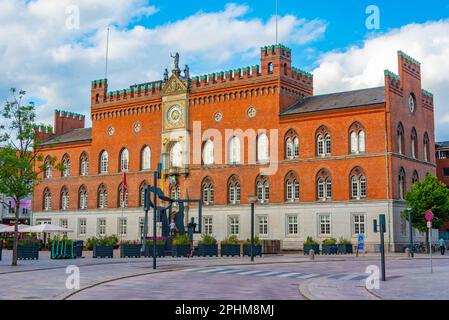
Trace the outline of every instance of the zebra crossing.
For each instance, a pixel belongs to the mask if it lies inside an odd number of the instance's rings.
[[[225,268],[226,267],[218,268],[195,268],[182,270],[185,272],[191,272],[205,274],[235,275],[240,276],[263,277],[272,277],[284,279],[296,279],[307,280],[317,278],[327,278],[331,279],[342,280],[361,281],[366,279],[369,275],[351,274],[339,274],[327,275],[311,273],[306,273],[283,271],[252,270],[247,269]]]

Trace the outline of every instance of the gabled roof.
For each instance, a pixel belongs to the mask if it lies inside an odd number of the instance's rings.
[[[378,87],[376,88],[372,88],[352,91],[335,93],[308,97],[301,101],[289,107],[281,113],[281,116],[286,116],[291,115],[308,113],[326,111],[337,109],[372,105],[386,102],[385,87]]]
[[[90,128],[85,128],[81,129],[77,129],[60,134],[52,136],[47,140],[41,143],[42,146],[45,146],[66,143],[84,141],[88,141],[92,139],[92,129]]]

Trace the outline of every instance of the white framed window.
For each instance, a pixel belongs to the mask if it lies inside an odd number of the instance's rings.
[[[263,236],[267,236],[268,234],[268,216],[258,216],[257,219],[258,231],[258,235]]]
[[[358,149],[360,153],[364,153],[366,150],[365,133],[364,129],[363,131],[362,129],[358,134]]]
[[[104,218],[99,218],[97,221],[97,228],[98,236],[102,237],[106,236],[106,219]]]
[[[141,169],[144,170],[150,170],[151,168],[151,150],[149,146],[145,146],[142,150],[141,159]]]
[[[257,159],[259,163],[267,163],[269,160],[269,141],[267,136],[264,132],[258,136],[257,143]]]
[[[297,215],[287,215],[286,218],[286,222],[287,232],[286,232],[288,236],[298,236],[299,234],[299,220]]]
[[[270,185],[268,179],[264,177],[259,177],[257,183],[256,187],[258,202],[261,203],[267,203],[269,202],[270,190]]]
[[[80,163],[80,175],[83,176],[88,176],[89,165],[89,161],[87,156],[88,155],[84,154],[81,156]]]
[[[237,177],[235,176],[233,176],[230,180],[228,184],[228,193],[229,203],[232,204],[239,204],[241,199],[240,183]]]
[[[366,232],[366,216],[363,214],[353,214],[352,216],[353,226],[352,231],[354,236],[367,233]]]
[[[119,207],[123,208],[127,208],[128,206],[128,197],[129,199],[128,189],[123,190],[122,185],[121,185],[119,189]]]
[[[120,170],[121,172],[125,172],[129,170],[129,152],[127,149],[123,149],[121,152],[120,157]]]
[[[125,236],[127,235],[127,218],[118,218],[118,235]]]
[[[317,152],[318,156],[324,156],[324,140],[322,135],[318,135],[317,140]]]
[[[100,159],[100,172],[101,174],[105,174],[108,173],[108,153],[107,151],[103,151],[101,154]]]
[[[60,227],[64,228],[68,228],[68,220],[66,219],[60,219],[59,222]]]
[[[64,212],[65,211],[69,209],[69,194],[67,189],[63,189],[61,192],[61,208]]]
[[[45,168],[45,177],[46,179],[50,179],[52,176],[52,166],[50,162],[47,162]]]
[[[235,137],[232,137],[229,143],[229,164],[240,164],[241,159],[240,150],[240,141],[239,137],[233,136]]]
[[[325,137],[325,147],[326,155],[330,155],[331,153],[331,138],[330,134],[327,134]]]
[[[79,208],[83,210],[87,209],[88,207],[88,194],[86,189],[84,186],[80,188],[79,195]]]
[[[63,167],[62,174],[63,177],[69,177],[70,175],[71,166],[71,162],[69,158],[65,156],[62,162]]]
[[[86,236],[87,226],[87,220],[84,218],[79,218],[78,221],[78,235],[81,236]]]
[[[293,143],[290,137],[286,141],[286,159],[293,159]]]
[[[229,217],[228,218],[228,234],[230,235],[234,235],[238,236],[239,234],[239,217],[237,216],[231,216]]]
[[[52,197],[51,193],[47,188],[44,192],[44,210],[46,211],[50,211],[52,208]]]
[[[183,164],[182,146],[180,142],[176,142],[172,147],[170,150],[170,164],[172,168],[180,168],[184,165]]]
[[[214,164],[214,146],[213,142],[209,139],[204,143],[203,152],[203,161],[204,165],[209,166]]]
[[[98,208],[103,209],[108,207],[108,196],[106,187],[103,185],[102,184],[99,188],[98,193]]]
[[[213,218],[211,217],[204,217],[203,223],[204,227],[204,234],[208,235],[212,235],[213,233]]]
[[[331,234],[331,216],[329,215],[319,215],[319,232],[320,236],[330,236]]]

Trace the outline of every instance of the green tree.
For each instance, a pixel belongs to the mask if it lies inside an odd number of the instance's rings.
[[[433,228],[437,229],[441,228],[443,224],[449,220],[449,190],[444,183],[434,176],[429,174],[422,182],[417,182],[412,186],[411,191],[406,194],[406,200],[407,204],[411,209],[411,214],[412,226],[421,232],[426,232],[426,243],[428,248],[428,232],[427,223],[425,219],[425,211],[430,210],[434,213]],[[403,213],[403,217],[408,221],[408,213],[406,209]]]
[[[22,90],[18,92],[11,88],[12,100],[6,102],[4,107],[0,112],[2,116],[2,122],[0,126],[0,168],[0,192],[12,198],[15,203],[15,225],[12,266],[17,266],[18,225],[19,219],[20,201],[32,194],[36,185],[40,182],[39,175],[44,169],[43,158],[40,152],[40,141],[36,140],[34,131],[36,114],[34,104],[31,102],[25,105],[22,103],[26,92]],[[56,158],[50,160],[52,165],[56,163]]]

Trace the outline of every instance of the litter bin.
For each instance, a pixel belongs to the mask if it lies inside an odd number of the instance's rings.
[[[74,254],[76,258],[81,258],[82,256],[82,254],[84,243],[81,239],[81,241],[75,241],[74,246]]]

